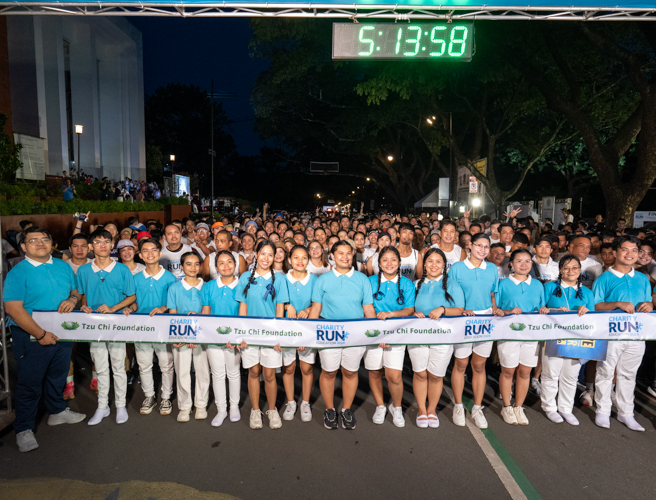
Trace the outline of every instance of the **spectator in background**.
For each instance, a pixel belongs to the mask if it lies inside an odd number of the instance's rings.
[[[109,182],[108,177],[103,177],[102,181],[101,192],[101,199],[104,200],[109,200],[113,198],[112,193],[112,185],[110,181]]]
[[[142,189],[138,189],[135,196],[135,201],[140,203],[144,202],[144,192]]]
[[[73,200],[76,194],[75,187],[71,184],[71,180],[67,178],[62,186],[63,197],[63,201],[69,201]]]

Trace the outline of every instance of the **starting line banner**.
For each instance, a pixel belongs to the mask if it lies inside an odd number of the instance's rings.
[[[153,316],[133,313],[128,317],[121,313],[109,314],[74,312],[64,314],[34,311],[33,317],[42,328],[52,332],[62,340],[87,342],[92,341],[166,343],[183,343],[223,345],[229,342],[237,346],[244,339],[249,345],[271,347],[279,344],[283,347],[332,348],[386,344],[399,345],[458,344],[462,343],[505,340],[520,341],[569,340],[568,345],[575,341],[578,346],[594,348],[596,340],[656,340],[656,315],[644,313],[627,314],[623,312],[601,313],[592,312],[580,317],[575,313],[555,313],[544,315],[533,313],[496,317],[487,315],[446,317],[436,320],[412,317],[390,319],[385,321],[374,319],[352,320],[303,320],[201,315],[188,316],[161,314]]]

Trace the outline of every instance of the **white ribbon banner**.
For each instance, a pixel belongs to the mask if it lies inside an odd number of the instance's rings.
[[[600,340],[656,340],[656,314],[615,312],[609,313],[589,313],[581,317],[574,313],[556,313],[545,315],[534,313],[496,317],[487,315],[470,317],[463,316],[432,319],[411,317],[390,319],[385,321],[374,319],[352,320],[303,320],[201,315],[188,316],[161,314],[151,317],[144,314],[132,314],[128,317],[121,313],[109,314],[74,312],[64,314],[34,311],[33,317],[42,328],[52,332],[62,340],[75,341],[145,342],[150,343],[239,344],[244,339],[249,345],[318,348],[326,348],[375,345],[383,342],[392,345],[455,344],[498,340],[527,341],[574,339],[586,348],[585,341]]]

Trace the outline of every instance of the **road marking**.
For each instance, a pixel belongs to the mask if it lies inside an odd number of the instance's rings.
[[[542,498],[524,474],[521,469],[500,441],[494,432],[490,429],[481,430],[467,418],[466,423],[467,427],[483,452],[499,478],[513,500],[537,500]],[[455,402],[452,389],[444,385],[444,391],[455,406]],[[463,402],[467,402],[468,410],[471,412],[472,401],[463,396]]]

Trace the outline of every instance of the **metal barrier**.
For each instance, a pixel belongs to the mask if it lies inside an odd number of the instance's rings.
[[[3,252],[0,250],[0,341],[1,345],[0,356],[1,371],[0,372],[0,431],[13,422],[14,418],[14,412],[12,408],[11,394],[9,380],[9,371],[7,347],[7,328],[3,297],[4,269],[5,264]],[[0,219],[0,235],[1,233],[1,217]]]

